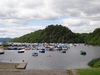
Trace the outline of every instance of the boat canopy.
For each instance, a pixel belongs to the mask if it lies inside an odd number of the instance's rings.
[[[65,45],[63,45],[62,48],[69,48]]]
[[[54,46],[54,48],[58,48],[58,46]]]
[[[44,49],[40,49],[42,50],[38,50],[41,51],[46,51]]]
[[[81,52],[86,52],[82,50],[79,52],[83,53]]]

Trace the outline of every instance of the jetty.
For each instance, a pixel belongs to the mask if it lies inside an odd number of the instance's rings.
[[[15,67],[17,68],[15,69],[25,69],[27,64],[27,62],[23,62],[21,63]]]

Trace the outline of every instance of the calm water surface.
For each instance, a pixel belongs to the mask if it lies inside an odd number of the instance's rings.
[[[18,53],[17,50],[6,50],[5,53],[6,54],[0,55],[0,62],[11,62],[18,63],[22,62],[23,59],[26,62],[28,62],[28,64],[26,68],[27,69],[65,69],[80,68],[90,68],[87,64],[89,61],[95,58],[96,58],[100,57],[100,46],[85,46],[82,44],[78,45],[76,47],[72,46],[71,45],[70,49],[67,50],[66,53],[62,53],[59,51],[46,51],[45,53],[41,53],[40,54],[38,50],[33,50],[25,51],[25,53]],[[80,55],[80,50],[82,50],[86,51],[87,55],[83,56],[84,55]],[[32,52],[38,52],[39,54],[38,55],[37,57],[32,56]],[[48,56],[51,55],[51,57]],[[10,61],[11,60],[13,61]]]

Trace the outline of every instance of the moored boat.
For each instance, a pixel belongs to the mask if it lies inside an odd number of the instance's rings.
[[[33,52],[32,55],[33,56],[38,56],[38,53],[37,52]]]
[[[18,50],[18,53],[24,53],[25,50],[23,48],[22,50]]]
[[[46,45],[45,50],[50,50],[50,48],[51,47],[47,46]]]
[[[0,50],[0,54],[4,54],[4,51],[2,50]]]
[[[86,52],[81,50],[80,53],[82,55],[86,55]]]
[[[58,50],[62,50],[62,47],[58,45],[57,45],[53,47],[55,48],[53,49]]]
[[[25,47],[25,50],[30,50],[30,47]]]
[[[41,53],[45,53],[45,51],[46,50],[42,49],[38,51]]]
[[[63,50],[67,50],[69,48],[65,45],[63,45],[62,48]]]
[[[54,46],[54,49],[57,50],[58,50],[58,46]]]
[[[66,53],[66,51],[64,50],[60,51],[63,53]]]
[[[17,50],[17,48],[15,47],[10,47],[12,48],[8,48],[8,50]]]

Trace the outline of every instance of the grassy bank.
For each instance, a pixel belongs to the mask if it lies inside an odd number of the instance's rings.
[[[78,72],[79,70],[79,75],[100,75],[100,69],[79,69]]]
[[[100,68],[100,58],[96,58],[98,59],[94,59],[89,62],[88,65],[94,68]]]
[[[66,70],[66,73],[69,75],[71,75],[71,73],[72,75],[71,70]]]
[[[9,48],[7,47],[0,47],[0,49],[7,50]]]

